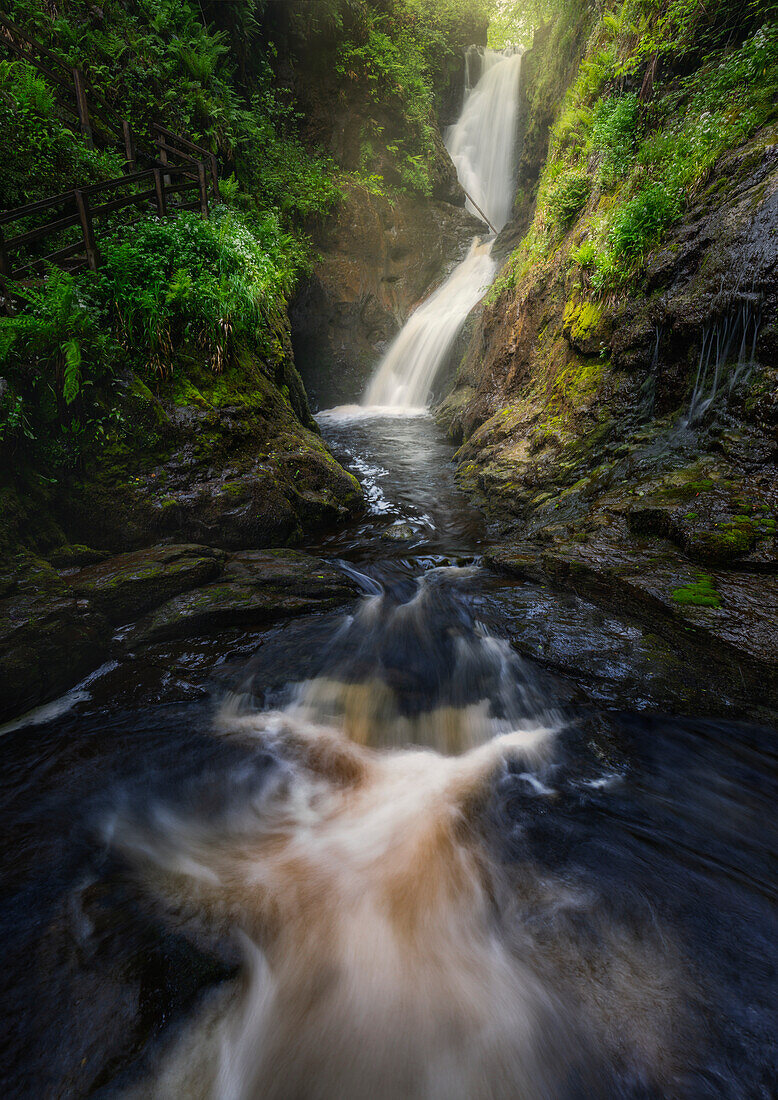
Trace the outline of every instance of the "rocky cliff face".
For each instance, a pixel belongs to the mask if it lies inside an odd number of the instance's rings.
[[[586,590],[688,638],[700,636],[732,662],[755,669],[756,692],[776,694],[765,686],[765,670],[774,684],[778,653],[772,625],[778,615],[776,520],[778,513],[778,329],[778,126],[771,123],[719,158],[696,196],[629,286],[599,295],[588,288],[577,259],[589,233],[597,195],[545,253],[525,248],[506,266],[477,323],[452,391],[438,412],[458,443],[460,483],[481,502],[507,543],[493,555],[496,564],[520,574]],[[534,140],[521,162],[525,178],[535,172],[539,144]],[[540,99],[540,117],[531,112],[527,129],[541,133],[546,102]],[[517,225],[526,224],[527,193],[518,195]]]

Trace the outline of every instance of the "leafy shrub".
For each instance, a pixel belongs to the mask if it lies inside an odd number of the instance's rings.
[[[641,190],[617,212],[609,236],[609,241],[616,257],[638,257],[658,242],[664,229],[676,218],[680,211],[680,199],[660,183],[653,183]]]
[[[276,218],[268,214],[249,223],[235,211],[220,206],[206,222],[193,213],[184,213],[173,219],[146,219],[137,226],[132,236],[114,240],[103,249],[104,264],[96,278],[99,296],[115,319],[126,351],[136,357],[150,352],[152,365],[162,374],[168,369],[176,348],[186,341],[203,348],[216,371],[221,370],[237,340],[244,338],[262,345],[294,286],[296,276],[306,260],[302,247],[289,235],[283,233]]]
[[[85,272],[75,277],[54,269],[42,286],[22,291],[27,307],[16,316],[0,318],[0,372],[7,385],[0,397],[0,443],[17,446],[32,438],[47,451],[50,464],[57,465],[77,459],[83,437],[100,431],[112,377],[129,364],[142,372],[169,373],[179,348],[187,343],[202,349],[216,372],[222,369],[238,341],[246,340],[269,351],[274,326],[306,258],[306,250],[269,215],[256,218],[250,225],[235,211],[219,206],[207,222],[191,211],[165,220],[149,217],[137,223],[131,235],[124,234],[102,246],[103,264],[98,273]]]
[[[553,130],[554,153],[570,150],[583,150],[589,139],[593,116],[591,109],[584,106],[567,106],[562,112]]]
[[[121,173],[123,161],[120,156],[91,149],[56,117],[54,97],[46,82],[33,67],[21,62],[1,61],[0,66],[0,153],[3,163],[3,171],[0,175],[0,208],[9,209],[70,187],[76,178],[89,183]]]
[[[408,132],[386,145],[395,160],[401,185],[406,189],[424,194],[432,193],[428,164],[435,157],[432,84],[429,65],[418,39],[408,28],[391,38],[380,26],[380,17],[375,17],[369,23],[363,36],[357,41],[344,40],[337,51],[336,68],[341,77],[362,84],[374,100],[381,103],[394,101],[405,121]]]

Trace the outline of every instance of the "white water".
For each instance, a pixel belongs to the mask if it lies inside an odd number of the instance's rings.
[[[431,387],[438,371],[448,355],[466,318],[493,280],[496,266],[491,257],[491,242],[481,243],[476,236],[465,260],[455,268],[451,275],[411,316],[382,361],[365,394],[364,403],[368,407],[415,409],[423,408],[428,404]]]
[[[496,276],[496,265],[491,256],[492,240],[482,241],[476,236],[465,260],[455,268],[447,280],[417,308],[384,356],[364,396],[361,406],[372,411],[417,411],[428,406],[435,377],[444,364],[467,317]],[[462,116],[447,134],[447,145],[461,182],[499,231],[509,218],[513,195],[521,56],[485,50],[482,59],[482,75],[473,88],[466,91]],[[471,68],[469,56],[466,74],[469,83]],[[476,212],[468,201],[468,208]]]
[[[504,54],[485,49],[482,58],[481,77],[466,97],[461,117],[446,133],[446,144],[462,185],[498,231],[506,224],[510,215],[514,191],[516,136],[518,122],[521,57],[520,53]],[[469,200],[466,208],[477,217],[482,216]]]

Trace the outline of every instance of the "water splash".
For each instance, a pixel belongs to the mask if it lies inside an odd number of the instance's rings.
[[[245,762],[235,774],[233,797],[220,812],[180,813],[158,804],[145,819],[119,813],[110,824],[110,839],[146,885],[192,927],[233,939],[243,958],[240,982],[215,994],[153,1073],[124,1100],[255,1100],[333,1100],[407,1100],[534,1100],[566,1096],[572,1079],[590,1096],[615,1094],[597,1085],[603,1062],[628,1057],[647,1078],[666,1079],[673,1056],[670,1028],[678,1022],[677,958],[665,940],[609,924],[594,896],[527,863],[511,881],[489,841],[482,810],[496,777],[518,784],[525,802],[539,808],[559,798],[556,744],[563,717],[520,657],[476,619],[464,597],[472,568],[446,567],[428,571],[407,599],[385,592],[372,594],[334,630],[324,671],[310,682],[292,686],[288,703],[258,713],[247,696],[230,698],[217,717],[215,733],[276,762],[249,785]],[[594,942],[603,947],[590,967],[580,960]]]
[[[287,710],[290,718],[338,729],[353,742],[377,748],[399,749],[411,744],[424,746],[448,755],[465,752],[518,728],[558,729],[563,723],[562,713],[548,697],[528,665],[507,642],[473,619],[467,596],[467,583],[479,571],[474,567],[445,566],[428,570],[417,582],[415,591],[407,601],[383,590],[362,601],[353,616],[345,620],[337,638],[337,650],[326,673],[295,688]]]
[[[290,1097],[355,1100],[365,1098],[538,1098],[556,1094],[560,1063],[542,1057],[554,1045],[562,1058],[568,1026],[528,962],[517,957],[494,919],[494,884],[484,874],[477,837],[467,829],[466,808],[507,753],[530,765],[545,753],[543,731],[517,731],[460,757],[444,758],[433,752],[378,753],[352,744],[331,729],[291,722],[282,715],[247,716],[223,715],[221,733],[284,754],[285,764],[249,808],[219,827],[165,815],[150,832],[122,823],[116,843],[158,893],[211,925],[235,924],[244,956],[243,988],[219,1003],[214,1019],[203,1019],[194,1039],[136,1096],[284,1100]]]

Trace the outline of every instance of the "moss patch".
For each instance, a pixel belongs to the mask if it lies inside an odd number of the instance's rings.
[[[604,309],[603,304],[573,297],[566,303],[563,322],[565,334],[569,334],[570,342],[577,346],[584,345],[596,335],[603,319]]]
[[[695,606],[715,608],[720,608],[722,604],[720,596],[716,590],[713,578],[709,575],[700,573],[697,577],[697,581],[673,590],[671,600],[683,606]]]

